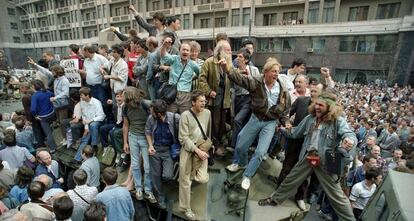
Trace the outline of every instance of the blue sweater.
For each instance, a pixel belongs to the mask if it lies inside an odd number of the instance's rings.
[[[54,96],[52,92],[48,91],[37,91],[32,95],[31,102],[31,113],[35,116],[39,116],[37,117],[44,118],[50,116],[54,113],[54,108],[52,103],[49,98]]]

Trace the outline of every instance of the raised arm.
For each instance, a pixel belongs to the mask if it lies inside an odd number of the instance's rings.
[[[133,5],[130,5],[129,8],[130,12],[134,15],[135,19],[139,25],[143,28],[151,35],[148,36],[152,36],[153,33],[156,28],[155,26],[146,22],[144,18],[141,17]]]

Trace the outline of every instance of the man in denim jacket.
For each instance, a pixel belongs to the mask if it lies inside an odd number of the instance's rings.
[[[259,201],[259,206],[270,205],[275,206],[280,204],[295,193],[298,186],[313,172],[314,172],[327,196],[328,196],[333,208],[338,216],[340,220],[355,220],[350,203],[344,192],[342,190],[339,182],[338,176],[327,171],[325,163],[325,152],[340,143],[338,150],[348,152],[355,148],[357,141],[356,136],[349,127],[345,119],[339,116],[343,113],[341,106],[337,102],[337,98],[333,93],[323,92],[318,98],[309,108],[309,114],[298,126],[293,128],[288,124],[282,131],[287,137],[296,139],[304,137],[304,142],[300,153],[298,162],[278,188],[270,197]],[[310,156],[315,157],[320,156],[320,164],[314,165],[312,161],[306,159]],[[335,133],[334,125],[336,125],[336,137],[334,137]]]
[[[169,112],[167,112],[167,105],[165,101],[160,99],[154,100],[151,105],[151,115],[149,116],[145,126],[145,135],[149,146],[148,150],[150,157],[149,159],[151,175],[153,183],[153,187],[160,207],[165,209],[166,207],[164,184],[162,183],[170,181],[173,177],[174,167],[174,162],[170,154],[171,145],[178,142],[177,140],[180,115]]]

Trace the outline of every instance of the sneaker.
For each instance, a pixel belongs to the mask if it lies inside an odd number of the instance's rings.
[[[158,205],[160,209],[166,210],[167,208],[167,204],[163,201],[159,201]]]
[[[109,150],[109,147],[103,147],[102,159],[103,158],[104,158]]]
[[[238,165],[239,164],[234,163],[232,164],[227,166],[226,169],[230,171],[231,172],[236,172],[241,169],[243,168]]]
[[[67,146],[68,143],[66,139],[64,139],[60,142],[59,146]]]
[[[318,212],[319,216],[325,220],[330,221],[332,221],[333,220],[331,216],[332,215],[327,214],[323,212],[321,211],[323,210],[319,210]]]
[[[190,209],[189,209],[185,211],[185,217],[189,220],[196,220],[196,216],[194,212]]]
[[[299,208],[303,211],[307,210],[306,209],[306,205],[304,201],[305,200],[298,200],[296,201]]]
[[[248,190],[250,186],[250,178],[248,177],[243,177],[242,184],[241,182],[241,187],[246,190]]]
[[[155,197],[152,192],[146,192],[145,195],[145,197],[149,202],[153,204],[157,202],[156,198]]]
[[[143,200],[143,194],[142,190],[137,190],[137,191],[135,195],[137,200]]]

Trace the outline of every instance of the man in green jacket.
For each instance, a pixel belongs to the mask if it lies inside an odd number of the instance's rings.
[[[228,41],[219,41],[214,50],[214,55],[206,60],[202,66],[200,72],[198,88],[205,93],[208,100],[207,106],[212,115],[212,132],[213,142],[216,148],[216,155],[220,156],[224,156],[224,146],[222,142],[222,135],[226,133],[226,127],[225,122],[226,118],[226,114],[230,107],[231,100],[230,95],[230,87],[231,89],[230,81],[223,69],[219,64],[219,60],[226,59],[227,69],[232,69],[231,54],[232,54],[231,47]]]

